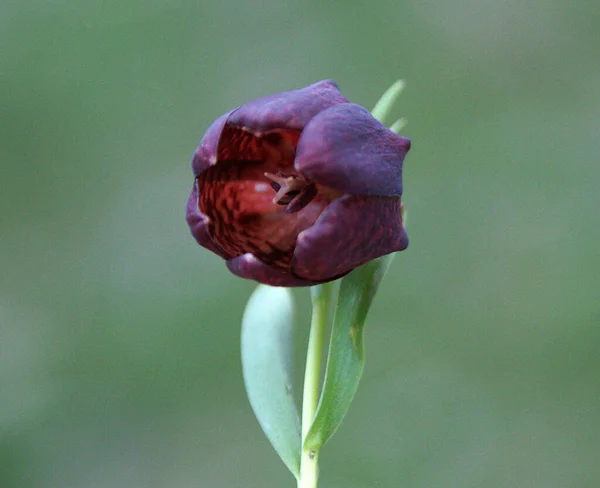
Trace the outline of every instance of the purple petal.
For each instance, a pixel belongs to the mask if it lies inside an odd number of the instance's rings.
[[[197,183],[195,180],[194,185],[186,206],[186,219],[192,234],[200,245],[206,248],[225,259],[229,259],[231,257],[217,246],[210,237],[208,227],[210,224],[209,218],[200,211],[198,205],[198,192]]]
[[[226,263],[229,270],[236,275],[243,278],[250,279],[272,286],[290,287],[297,286],[309,286],[319,283],[313,281],[305,280],[295,277],[289,273],[264,264],[251,254],[248,253],[229,260]]]
[[[403,160],[410,147],[410,140],[395,134],[371,116],[367,110],[358,105],[347,103],[336,105],[316,115],[306,126],[298,143],[295,164],[297,170],[311,180],[346,193],[354,194],[390,196],[400,196],[402,192],[402,166]]]
[[[389,253],[405,249],[408,245],[408,238],[402,224],[401,207],[400,198],[393,197],[345,195],[329,205],[313,226],[299,234],[291,265],[292,273],[307,280],[324,281],[336,278],[369,261]]]
[[[214,121],[212,125],[208,128],[193,156],[192,161],[192,167],[194,176],[197,176],[209,167],[217,162],[217,150],[222,131],[228,118],[237,109],[235,109],[224,114]]]
[[[322,111],[334,105],[348,102],[332,80],[324,80],[301,89],[267,96],[245,103],[236,112],[232,114],[227,122],[227,126],[244,127],[255,133],[263,133],[275,129],[302,130],[309,120]]]

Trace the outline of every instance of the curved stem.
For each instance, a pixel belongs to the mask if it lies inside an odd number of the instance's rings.
[[[330,282],[326,284],[318,285],[311,287],[311,295],[313,308],[307,355],[303,392],[302,413],[302,439],[303,445],[313,421],[319,401],[321,368],[323,355],[323,348],[327,326],[330,299],[333,286]],[[302,445],[300,476],[297,483],[298,488],[316,488],[318,477],[318,451],[306,449]]]

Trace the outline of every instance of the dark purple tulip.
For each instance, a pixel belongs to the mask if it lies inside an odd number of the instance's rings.
[[[375,258],[407,247],[409,242],[401,221],[402,162],[410,146],[410,140],[393,133],[362,107],[351,103],[341,94],[333,81],[325,80],[296,91],[272,95],[248,102],[218,118],[206,132],[191,161],[195,180],[187,206],[187,221],[197,242],[225,259],[228,267],[234,274],[274,286],[304,286],[330,281]]]

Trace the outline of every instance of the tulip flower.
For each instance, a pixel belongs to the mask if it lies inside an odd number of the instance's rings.
[[[228,268],[236,275],[274,286],[306,286],[335,280],[371,260],[407,248],[408,240],[402,221],[402,163],[410,147],[410,140],[394,133],[373,117],[365,108],[349,102],[340,92],[334,82],[326,80],[298,90],[271,95],[248,102],[218,118],[206,132],[193,156],[192,165],[195,180],[187,206],[187,220],[193,235],[199,244],[225,259]]]

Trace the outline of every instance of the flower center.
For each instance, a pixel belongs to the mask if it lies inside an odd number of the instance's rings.
[[[198,208],[208,219],[207,229],[211,239],[229,259],[250,252],[263,263],[281,270],[289,271],[297,240],[299,234],[314,224],[327,206],[339,195],[299,174],[294,167],[295,152],[301,131],[274,130],[259,137],[249,131],[234,127],[225,127],[221,135],[216,163],[203,171],[197,178]]]
[[[276,174],[265,172],[264,176],[270,180],[270,185],[276,192],[272,203],[279,205],[286,206],[285,213],[294,213],[299,211],[311,202],[316,196],[318,192],[315,184],[298,175],[286,176],[280,171]]]

